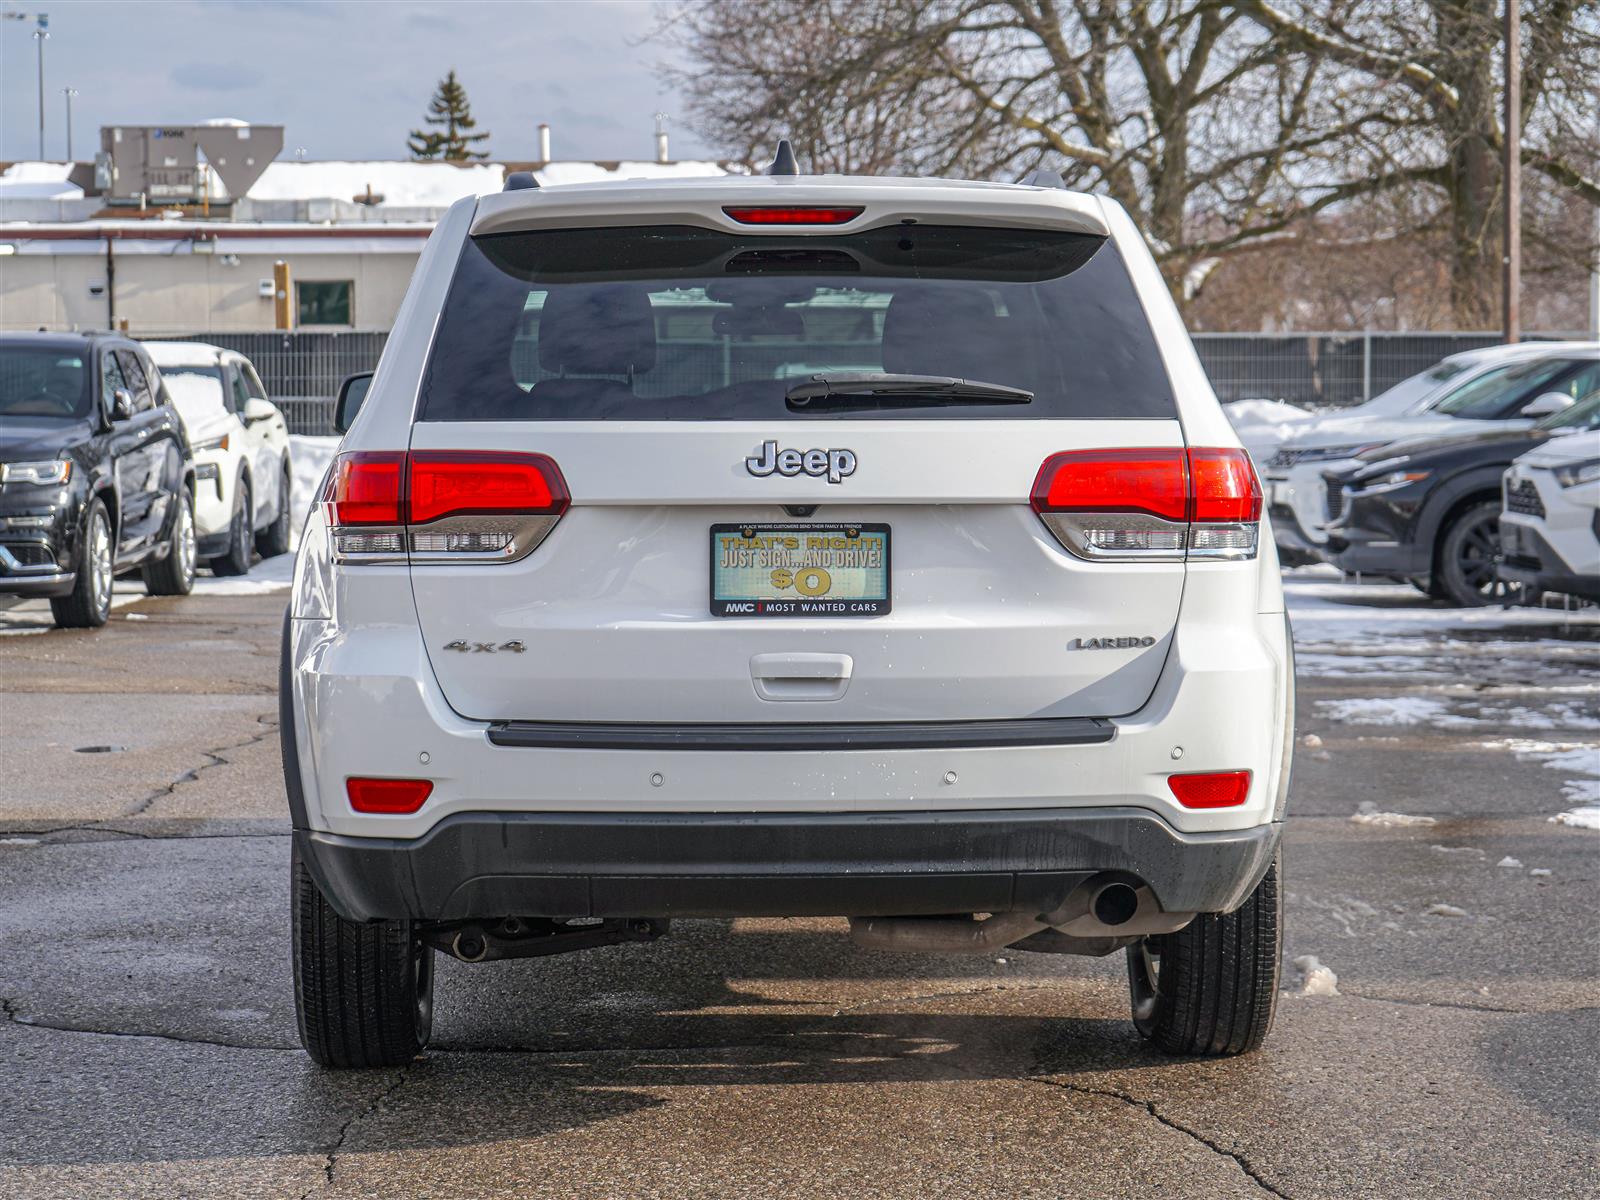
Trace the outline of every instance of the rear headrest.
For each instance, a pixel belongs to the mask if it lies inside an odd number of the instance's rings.
[[[883,366],[887,372],[981,378],[982,343],[993,335],[997,319],[991,298],[974,288],[935,285],[895,295],[885,313],[882,340]]]
[[[544,371],[556,374],[624,376],[651,370],[656,362],[656,334],[649,294],[642,288],[619,284],[562,286],[548,293],[540,318],[538,337],[539,365]]]

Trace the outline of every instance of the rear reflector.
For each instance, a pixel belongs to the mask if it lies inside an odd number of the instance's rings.
[[[1262,502],[1261,490],[1246,452],[1236,448],[1130,448],[1069,451],[1053,455],[1043,463],[1030,494],[1033,508],[1062,543],[1075,554],[1088,559],[1246,558],[1255,556]]]
[[[1193,809],[1205,809],[1241,806],[1248,796],[1251,779],[1251,771],[1179,774],[1168,776],[1169,787],[1182,806]]]
[[[346,782],[347,794],[352,808],[357,812],[379,814],[411,814],[418,811],[431,793],[434,784],[429,780],[389,778],[349,777]]]
[[[724,206],[723,212],[736,222],[749,225],[839,225],[851,221],[862,213],[864,206]]]
[[[542,455],[488,452],[451,452],[413,451],[410,456],[408,515],[410,524],[422,524],[450,515],[532,514],[558,516],[565,511],[570,497],[556,463]]]

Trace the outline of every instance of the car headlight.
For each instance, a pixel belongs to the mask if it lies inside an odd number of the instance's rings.
[[[72,461],[62,460],[5,463],[0,465],[0,484],[15,484],[54,485],[65,483],[71,477]]]
[[[1396,470],[1384,474],[1354,481],[1350,484],[1352,491],[1368,494],[1392,491],[1426,479],[1432,473],[1425,470]]]
[[[1565,489],[1584,484],[1593,484],[1600,480],[1600,458],[1563,465],[1554,469],[1553,474],[1558,484]]]

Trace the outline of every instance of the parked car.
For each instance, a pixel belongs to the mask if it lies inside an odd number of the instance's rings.
[[[58,627],[97,627],[108,620],[115,575],[138,568],[150,593],[188,594],[194,574],[193,467],[183,425],[168,401],[157,370],[138,343],[113,334],[0,333],[0,596],[48,598]]]
[[[1532,429],[1493,427],[1473,433],[1392,443],[1359,455],[1354,464],[1325,474],[1328,503],[1324,558],[1347,572],[1409,579],[1431,595],[1463,606],[1521,602],[1535,597],[1523,584],[1499,573],[1502,478],[1508,466],[1523,453],[1592,423],[1598,401],[1591,398],[1542,420]]]
[[[427,243],[376,376],[351,380],[338,407],[348,430],[302,541],[283,641],[281,734],[291,814],[295,988],[302,1042],[319,1064],[404,1064],[428,1041],[435,951],[472,963],[655,938],[673,917],[848,914],[857,944],[901,951],[1127,953],[1134,1025],[1168,1052],[1233,1055],[1258,1045],[1271,1025],[1279,972],[1281,903],[1276,858],[1292,748],[1293,670],[1277,561],[1264,537],[1259,482],[1213,394],[1144,240],[1115,202],[1058,187],[790,175],[583,185],[535,190],[513,174],[504,193],[453,205]],[[655,303],[693,294],[714,316],[664,321]],[[839,296],[871,296],[883,319],[841,321]],[[810,365],[807,378],[775,376],[775,359]]]
[[[1360,453],[1399,440],[1470,433],[1495,427],[1528,428],[1538,419],[1565,408],[1592,386],[1600,348],[1595,342],[1520,343],[1450,357],[1431,371],[1439,388],[1431,393],[1419,388],[1411,406],[1397,412],[1363,408],[1324,418],[1291,436],[1269,460],[1265,474],[1268,508],[1281,558],[1291,565],[1318,561],[1327,538],[1324,475],[1352,465]]]
[[[1541,442],[1515,460],[1504,476],[1504,511],[1500,522],[1503,556],[1499,566],[1502,577],[1524,586],[1600,601],[1600,392],[1596,392],[1571,413],[1565,427],[1572,435]]]
[[[194,448],[197,481],[196,512],[198,554],[218,576],[246,574],[256,551],[265,559],[288,552],[290,547],[292,474],[288,427],[280,411],[270,402],[253,366],[242,354],[200,342],[146,342],[145,346],[159,367]]]

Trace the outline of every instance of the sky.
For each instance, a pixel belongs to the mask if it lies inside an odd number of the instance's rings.
[[[0,161],[38,157],[38,114],[33,12],[46,11],[50,36],[45,48],[45,158],[65,158],[65,87],[73,87],[73,157],[87,161],[99,147],[99,127],[114,124],[189,124],[220,116],[286,126],[285,158],[302,146],[308,159],[405,158],[405,138],[418,125],[437,82],[453,67],[464,85],[480,130],[490,131],[489,151],[498,159],[536,159],[538,122],[550,123],[554,159],[652,159],[655,112],[677,117],[681,107],[657,69],[675,58],[671,47],[650,38],[661,12],[651,0],[515,0],[418,3],[342,0],[0,0],[0,12],[26,11],[27,21],[0,19]],[[715,156],[678,118],[668,120],[674,158]]]

